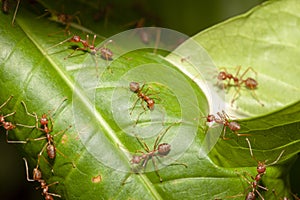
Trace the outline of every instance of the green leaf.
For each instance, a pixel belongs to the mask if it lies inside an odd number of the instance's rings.
[[[242,127],[240,133],[249,135],[255,158],[270,163],[276,159],[282,150],[286,150],[276,165],[269,166],[261,182],[269,191],[261,193],[268,199],[274,198],[272,188],[281,196],[291,196],[287,170],[292,164],[299,149],[299,89],[297,79],[299,72],[295,67],[298,62],[298,31],[295,25],[299,19],[297,15],[300,5],[296,0],[269,2],[245,14],[211,28],[197,35],[165,58],[165,52],[154,53],[139,41],[134,43],[129,36],[135,32],[125,33],[129,47],[124,46],[122,35],[115,36],[112,43],[104,45],[114,51],[113,61],[109,61],[85,52],[75,52],[75,56],[65,59],[72,51],[68,42],[48,49],[69,37],[59,33],[48,38],[48,34],[62,29],[58,24],[37,16],[24,7],[20,9],[15,27],[10,27],[10,16],[1,16],[0,20],[1,66],[1,102],[5,101],[10,95],[14,95],[13,100],[0,111],[6,113],[17,111],[14,116],[7,119],[16,123],[35,125],[35,119],[27,115],[20,101],[25,101],[29,112],[35,112],[40,116],[50,110],[54,121],[53,134],[72,126],[67,132],[54,137],[57,149],[67,157],[57,154],[56,159],[49,164],[44,160],[49,160],[44,152],[45,159],[41,159],[40,168],[47,183],[59,181],[58,185],[50,187],[49,191],[60,194],[63,199],[203,199],[223,198],[241,195],[237,198],[244,198],[248,183],[237,174],[247,172],[255,176],[257,163],[251,158],[247,144],[243,137],[237,137],[228,129],[226,136],[233,139],[226,141],[219,138],[223,127],[209,128],[205,135],[203,125],[205,115],[212,111],[220,111],[226,103],[221,99],[217,101],[206,96],[208,91],[213,95],[223,94],[219,92],[209,91],[215,89],[213,75],[217,70],[213,65],[230,67],[241,65],[243,70],[248,66],[253,67],[258,75],[259,87],[255,92],[258,98],[266,105],[262,108],[246,89],[242,87],[240,96],[235,102],[238,107],[227,109],[232,114],[252,117],[238,121]],[[130,159],[134,152],[143,149],[135,136],[142,137],[151,150],[158,133],[168,130],[161,141],[172,144],[170,155],[155,160],[163,181],[159,183],[159,178],[154,171],[153,163],[149,160],[145,173],[135,174],[131,171]],[[146,85],[143,91],[153,94],[156,104],[153,112],[148,111],[142,114],[136,125],[136,120],[144,109],[139,104],[130,112],[137,96],[129,90],[129,84],[132,80]],[[36,164],[38,154],[46,142],[42,140],[17,145],[21,154],[28,159],[31,173]],[[42,137],[41,131],[18,126],[14,131],[9,131],[9,139],[14,140],[23,140]],[[235,90],[230,90],[225,99],[229,104]],[[188,169],[181,165],[165,166],[175,161],[187,164]],[[82,35],[82,29],[70,29],[75,34]],[[163,36],[168,30],[162,30],[160,48],[165,40]],[[155,47],[156,36],[150,43],[150,47]],[[101,37],[97,37],[96,43],[100,46],[106,43],[100,43]],[[63,97],[67,97],[67,101],[61,104]],[[79,7],[84,5],[91,8],[91,6],[83,2]],[[145,49],[135,48],[136,43]],[[168,51],[173,47],[166,47],[162,49]],[[54,174],[50,173],[53,164]],[[105,31],[104,35],[109,35],[109,31]],[[207,70],[212,70],[210,74],[206,74]],[[72,160],[77,167],[72,167]],[[188,45],[199,47],[195,49]]]

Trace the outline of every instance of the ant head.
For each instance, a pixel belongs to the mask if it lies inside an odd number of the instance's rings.
[[[44,126],[48,124],[48,119],[46,114],[43,114],[40,120],[41,125]]]
[[[139,164],[142,159],[142,156],[134,155],[133,156],[130,162],[133,164]]]
[[[240,126],[237,122],[233,121],[231,121],[230,123],[229,121],[228,127],[231,129],[229,130],[236,131],[240,130]]]
[[[215,120],[215,116],[213,115],[207,115],[209,116],[205,117],[208,123],[209,122],[213,122]]]
[[[3,122],[3,125],[4,129],[8,130],[12,130],[13,129],[17,127],[10,122]]]
[[[37,168],[34,168],[33,173],[33,179],[36,180],[41,180],[42,179],[42,175],[41,171]]]
[[[70,42],[80,42],[81,39],[80,36],[75,36],[77,35],[73,36],[70,40]]]
[[[253,89],[257,88],[258,84],[256,80],[252,78],[248,78],[244,81],[246,86],[248,89]]]
[[[226,80],[227,76],[227,73],[225,71],[221,71],[220,73],[219,71],[218,77],[217,75],[218,80]]]
[[[140,87],[139,83],[135,82],[130,82],[130,86],[129,84],[130,88],[130,90],[133,92],[139,92],[137,91],[141,88]]]
[[[158,147],[158,154],[161,156],[166,156],[168,153],[169,155],[169,153],[171,149],[171,145],[166,143],[161,143],[163,144],[159,144]]]
[[[265,162],[258,161],[257,170],[258,174],[264,174],[266,171],[266,167]]]

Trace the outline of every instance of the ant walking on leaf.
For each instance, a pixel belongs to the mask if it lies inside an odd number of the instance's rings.
[[[261,194],[258,189],[262,189],[266,191],[268,191],[268,189],[258,184],[262,177],[266,172],[267,165],[268,166],[270,166],[276,164],[282,156],[284,152],[284,150],[280,153],[276,160],[269,164],[266,164],[267,161],[260,161],[255,158],[253,154],[251,144],[249,139],[247,137],[246,140],[248,144],[251,157],[257,162],[257,173],[255,177],[252,177],[250,174],[246,173],[249,177],[250,176],[253,181],[252,182],[248,180],[245,176],[241,175],[241,176],[250,186],[247,188],[252,188],[250,192],[247,194],[246,199],[248,200],[252,200],[256,199],[256,197],[255,193],[257,193],[262,200],[264,200],[264,198]]]
[[[141,101],[141,105],[144,110],[143,112],[139,113],[135,124],[137,124],[138,121],[141,115],[147,111],[147,110],[144,105],[144,101],[147,105],[147,108],[151,111],[153,111],[155,106],[155,102],[153,98],[149,97],[153,94],[148,94],[149,88],[149,86],[144,92],[143,90],[145,86],[145,84],[143,84],[140,88],[140,84],[136,82],[130,82],[129,87],[132,92],[136,94],[138,98],[137,98],[132,107],[130,113],[131,116],[133,112],[133,111],[136,106],[136,105],[139,100]]]
[[[141,167],[145,172],[145,170],[150,159],[152,161],[154,169],[156,174],[159,178],[160,182],[164,181],[163,180],[159,173],[159,170],[155,159],[159,160],[159,158],[165,157],[170,153],[171,149],[171,145],[167,143],[161,143],[161,141],[170,128],[174,125],[179,123],[174,123],[161,132],[157,137],[154,143],[152,151],[149,147],[142,139],[137,136],[136,137],[136,138],[139,143],[143,148],[144,151],[140,150],[135,151],[139,154],[137,154],[133,155],[131,161],[130,159],[130,163],[138,167],[139,168],[137,169],[133,167],[133,171],[138,173],[138,171]],[[183,163],[178,163],[177,162],[166,166],[177,165],[181,165],[187,168],[187,165]]]
[[[240,130],[240,125],[235,121],[231,120],[227,114],[226,115],[225,111],[222,111],[222,113],[218,112],[217,115],[217,116],[211,114],[206,117],[206,121],[209,122],[214,122],[223,125],[223,127],[222,131],[223,135],[222,136],[223,140],[227,140],[230,138],[225,137],[226,133],[226,129],[227,127],[234,133],[238,136],[250,136],[250,134],[241,134],[237,132]]]
[[[82,47],[76,47],[73,51],[72,53],[71,53],[66,57],[64,59],[70,58],[76,51],[87,51],[89,50],[91,55],[95,56],[100,55],[101,58],[107,61],[109,61],[113,60],[113,53],[110,49],[106,47],[108,44],[113,42],[112,40],[108,40],[105,44],[99,47],[96,47],[95,45],[95,41],[97,36],[95,34],[94,36],[91,44],[90,45],[89,39],[89,35],[86,35],[86,39],[85,40],[80,37],[81,36],[75,35],[57,44],[47,48],[47,50],[55,47],[67,42],[81,43],[84,46]],[[96,64],[96,68],[97,78],[98,76],[98,62],[97,58],[92,57],[95,59]]]
[[[45,200],[54,200],[53,196],[61,198],[61,195],[53,193],[49,193],[48,191],[50,186],[60,183],[56,181],[50,184],[47,184],[45,180],[42,179],[42,173],[38,168],[38,164],[35,169],[34,167],[33,174],[33,178],[31,179],[30,180],[29,175],[28,164],[26,158],[23,158],[23,159],[25,163],[26,173],[27,181],[32,182],[37,181],[40,185],[41,190],[42,188],[42,194],[45,198]]]
[[[251,71],[257,75],[257,73],[252,67],[248,67],[241,75],[239,75],[241,68],[241,66],[238,66],[237,69],[236,74],[234,75],[227,72],[226,68],[222,68],[220,69],[224,69],[218,73],[217,79],[220,81],[224,81],[227,80],[227,83],[225,83],[221,86],[224,88],[226,88],[232,86],[237,87],[237,89],[231,101],[231,106],[233,106],[233,104],[239,97],[241,88],[243,85],[248,89],[251,91],[252,95],[261,106],[264,106],[264,104],[260,101],[255,92],[255,88],[256,90],[258,86],[258,82],[253,78],[249,77],[245,79],[244,78],[245,75],[250,71]],[[231,84],[231,79],[234,82],[232,83]]]
[[[51,115],[49,110],[49,115],[50,117],[48,118],[47,114],[43,114],[39,121],[37,114],[35,113],[29,113],[26,105],[23,101],[21,102],[25,109],[27,115],[34,117],[36,122],[34,126],[19,124],[16,125],[21,126],[29,128],[34,128],[44,133],[46,135],[45,136],[37,138],[32,139],[30,138],[26,139],[29,141],[35,141],[44,140],[46,139],[47,141],[38,155],[38,160],[37,165],[39,165],[40,159],[44,151],[46,150],[47,152],[48,157],[53,161],[56,157],[56,152],[57,152],[64,157],[67,158],[67,156],[65,155],[57,149],[54,143],[54,138],[58,135],[63,134],[69,129],[72,127],[71,125],[64,130],[59,131],[55,134],[51,135],[51,132],[53,132],[54,122]],[[73,166],[74,167],[75,167],[75,163],[71,162]],[[64,97],[63,102],[66,100]]]

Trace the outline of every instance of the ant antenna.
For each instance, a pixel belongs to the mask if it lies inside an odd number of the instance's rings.
[[[19,6],[21,0],[17,0],[17,4],[15,10],[12,21],[12,25],[13,27],[14,23],[16,16]]]

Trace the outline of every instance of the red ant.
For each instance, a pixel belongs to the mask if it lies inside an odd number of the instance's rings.
[[[8,139],[8,131],[16,128],[16,126],[10,122],[7,122],[5,119],[10,116],[14,115],[16,113],[15,111],[6,115],[2,115],[1,113],[0,118],[0,126],[4,126],[3,127],[6,131],[6,142],[9,143],[26,143],[26,141],[13,141]],[[0,106],[0,110],[14,97],[12,96],[11,96]]]
[[[147,106],[147,107],[150,111],[154,110],[155,101],[147,95],[149,88],[144,92],[143,93],[143,89],[145,85],[144,83],[141,88],[140,85],[140,84],[136,82],[130,82],[129,86],[131,91],[137,94],[138,99],[134,102],[132,109],[130,113],[130,115],[132,114],[133,110],[135,107],[139,99],[140,101],[141,99],[141,104],[144,110],[144,112],[140,113],[137,120],[137,122],[141,114],[142,114],[146,111],[146,107],[145,109],[143,102],[146,102]]]
[[[42,179],[42,173],[38,168],[38,164],[35,169],[34,167],[33,174],[33,178],[31,179],[30,180],[29,175],[28,164],[26,158],[23,158],[23,159],[25,163],[26,173],[27,177],[27,181],[36,181],[40,183],[40,187],[42,190],[42,194],[45,198],[45,200],[54,200],[53,196],[61,198],[62,197],[58,194],[50,193],[48,191],[50,186],[60,183],[57,181],[52,183],[48,185],[47,185],[46,181]]]
[[[261,106],[264,106],[264,104],[260,102],[260,101],[256,95],[254,90],[257,88],[258,84],[258,82],[254,79],[249,77],[245,79],[242,78],[246,75],[247,71],[248,73],[251,69],[256,75],[257,73],[252,67],[248,67],[241,76],[238,77],[241,67],[242,66],[238,66],[237,71],[235,75],[228,73],[226,69],[224,67],[224,71],[220,71],[217,77],[219,81],[221,81],[228,80],[227,84],[224,84],[223,86],[224,88],[228,86],[234,86],[238,87],[238,88],[231,101],[231,107],[235,101],[236,100],[238,99],[238,96],[240,93],[241,86],[244,84],[246,88],[251,90],[253,96]],[[233,85],[230,84],[231,80],[233,80]]]
[[[271,163],[266,165],[266,160],[262,162],[263,161],[258,161],[254,156],[252,150],[250,142],[248,138],[246,138],[246,140],[248,144],[250,153],[252,158],[258,163],[257,168],[257,173],[261,175],[261,177],[264,173],[265,175],[266,169],[266,167],[269,166],[276,164],[279,160],[283,154],[285,150],[282,150],[280,154],[275,161]]]
[[[235,121],[230,120],[228,115],[224,112],[226,111],[222,111],[222,113],[219,112],[217,113],[218,117],[215,116],[211,114],[206,117],[207,122],[215,122],[223,125],[223,131],[222,129],[223,135],[222,137],[225,141],[226,140],[230,139],[225,137],[226,131],[226,127],[227,127],[232,131],[238,136],[251,136],[248,134],[241,134],[237,132],[240,130],[240,125]]]
[[[75,35],[59,43],[48,48],[46,49],[49,49],[55,47],[64,43],[67,42],[81,43],[84,46],[75,48],[73,52],[71,53],[66,57],[64,59],[70,58],[75,52],[79,50],[84,51],[90,50],[90,53],[93,55],[97,55],[97,52],[100,52],[101,58],[107,61],[113,60],[113,53],[110,49],[105,47],[107,44],[113,42],[112,40],[108,40],[103,46],[97,48],[96,46],[95,48],[95,41],[97,36],[95,34],[94,36],[91,44],[89,44],[89,35],[86,35],[86,40],[84,40],[79,36]],[[98,63],[97,59],[95,59],[96,65],[97,75],[98,73]]]
[[[130,160],[131,164],[140,164],[142,161],[141,167],[145,170],[146,167],[149,160],[151,159],[154,166],[156,175],[159,177],[161,183],[162,182],[162,178],[159,174],[157,165],[154,158],[163,157],[167,156],[171,150],[171,145],[167,143],[163,143],[159,144],[162,139],[167,132],[172,126],[176,124],[175,122],[173,125],[171,125],[158,135],[155,141],[153,148],[151,151],[147,144],[138,137],[136,135],[136,138],[146,152],[140,151],[136,151],[138,152],[142,154],[143,155],[133,155],[132,159]],[[187,168],[187,165],[183,163],[173,163],[176,165],[182,165]]]
[[[262,200],[264,200],[264,199],[258,190],[258,187],[262,189],[267,191],[268,189],[262,186],[258,185],[258,183],[266,172],[266,167],[272,165],[276,164],[281,157],[284,152],[284,150],[283,150],[275,161],[267,165],[264,163],[267,161],[262,162],[257,160],[256,159],[253,154],[250,142],[248,138],[246,138],[246,140],[248,144],[250,153],[252,158],[258,163],[257,168],[257,174],[254,178],[250,175],[249,175],[253,180],[253,182],[250,182],[246,177],[242,176],[243,179],[247,181],[250,185],[249,187],[252,187],[252,191],[247,194],[246,199],[251,200],[252,200],[256,199],[255,192],[259,195]]]
[[[47,150],[47,154],[49,158],[53,160],[56,156],[56,152],[60,153],[62,156],[66,158],[68,156],[66,156],[55,147],[53,138],[58,135],[61,134],[65,133],[68,129],[72,127],[71,125],[67,128],[64,130],[60,131],[57,133],[53,135],[49,134],[53,131],[54,122],[51,116],[48,120],[48,118],[46,114],[43,114],[39,122],[36,112],[32,114],[28,112],[26,104],[23,101],[21,102],[25,109],[27,115],[28,115],[35,118],[36,119],[36,123],[35,126],[31,126],[19,124],[16,125],[21,126],[29,128],[35,128],[45,133],[45,136],[43,137],[32,139],[26,139],[29,140],[38,141],[40,140],[47,139],[47,142],[42,149],[38,155],[38,164],[40,160],[40,158],[45,150],[46,148]],[[51,129],[49,126],[49,120],[51,124]],[[40,121],[41,127],[39,127],[39,123]],[[75,166],[73,162],[72,163],[73,167]],[[63,101],[65,100],[67,99],[63,99]]]

